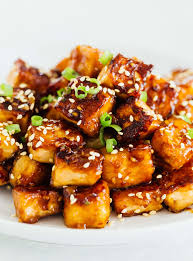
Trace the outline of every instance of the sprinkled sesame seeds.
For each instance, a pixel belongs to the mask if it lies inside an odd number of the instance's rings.
[[[68,134],[70,133],[68,129],[66,132],[65,130],[65,134],[68,135],[70,135]]]
[[[128,196],[131,197],[135,196],[135,194],[133,193],[129,193]]]
[[[19,154],[23,156],[27,155],[27,153],[28,152],[24,151]]]
[[[22,119],[22,115],[20,113],[17,117],[17,119]]]
[[[37,142],[35,147],[37,148],[41,146],[43,144],[41,143],[43,142],[39,141]]]
[[[80,142],[80,136],[76,136],[78,137],[76,138],[77,142]]]
[[[32,159],[33,157],[33,155],[31,154],[29,154],[29,158]]]
[[[125,149],[121,148],[120,147],[119,151],[123,151]]]
[[[47,130],[45,128],[43,131],[44,136],[45,135],[47,134]]]
[[[75,101],[74,99],[70,98],[69,97],[69,101],[72,103],[76,102]]]
[[[163,194],[161,198],[162,200],[166,199],[166,194]]]
[[[118,86],[123,87],[124,87],[124,83],[120,83],[122,82],[118,83]]]
[[[113,154],[117,154],[119,152],[117,151],[119,150],[115,149],[110,153]]]
[[[68,112],[71,113],[74,111],[71,109],[69,109]]]
[[[88,162],[83,165],[84,168],[88,168],[90,166],[90,162]]]
[[[181,143],[181,148],[184,149],[185,147],[184,143]]]
[[[151,215],[155,215],[157,212],[154,210],[153,210],[148,213]]]
[[[162,177],[162,175],[160,174],[156,176],[157,179],[161,179]]]
[[[40,141],[44,142],[44,138],[40,136]]]
[[[82,121],[80,119],[77,123],[78,126],[81,125]]]
[[[10,111],[12,110],[12,106],[10,104],[8,107],[9,112]]]
[[[131,114],[129,118],[130,122],[133,122],[134,120],[133,116]]]
[[[77,200],[72,193],[70,196],[70,203],[71,205],[75,203]]]
[[[34,132],[31,136],[30,134],[29,141],[32,141],[34,139],[35,135]]]
[[[120,173],[118,173],[118,178],[122,178],[122,174]]]
[[[143,199],[142,192],[137,192],[136,195],[138,198]]]

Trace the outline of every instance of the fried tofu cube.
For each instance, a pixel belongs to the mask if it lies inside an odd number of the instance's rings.
[[[10,72],[8,76],[7,80],[9,84],[14,86],[15,87],[19,87],[26,86],[32,90],[34,90],[39,94],[46,94],[49,82],[49,77],[45,74],[40,72],[37,68],[33,67],[29,67],[23,60],[19,59],[14,63],[13,69]]]
[[[174,171],[163,177],[160,181],[162,185],[162,190],[164,194],[164,204],[168,207],[170,211],[175,212],[179,212],[192,205],[193,203],[193,161],[192,158],[189,162],[184,165],[181,169],[177,170]]]
[[[117,214],[121,214],[126,217],[128,216],[132,216],[137,215],[144,213],[154,214],[161,209],[162,209],[162,205],[163,199],[160,188],[159,187],[155,182],[151,184],[140,185],[138,186],[122,190],[116,190],[112,192],[112,196],[113,204],[115,210]]]
[[[3,186],[9,183],[9,173],[6,168],[3,164],[0,164],[0,186]]]
[[[49,183],[50,175],[51,171],[48,165],[40,163],[34,160],[30,159],[28,155],[22,155],[20,154],[14,161],[12,170],[10,176],[10,182],[13,187],[20,185],[25,187],[27,186],[31,187],[32,186],[44,185],[43,184]]]
[[[81,228],[79,229],[88,228],[101,228],[105,227],[110,215],[110,195],[108,186],[106,182],[101,180],[94,185],[90,187],[77,187],[75,186],[64,188],[64,220],[67,227],[74,228]]]
[[[134,147],[131,144],[132,148],[128,147],[120,150],[115,154],[107,153],[105,148],[102,150],[104,157],[103,170],[102,177],[108,184],[110,188],[121,188],[136,185],[141,183],[145,183],[151,181],[154,170],[154,166],[153,165],[151,148],[150,146],[141,144]]]
[[[29,119],[33,111],[35,103],[35,99],[34,94],[30,89],[26,88],[20,89],[22,88],[14,88],[13,91],[13,96],[12,98],[8,97],[0,97],[0,122],[4,122],[11,121],[14,123],[18,123],[20,126],[23,133],[25,133],[27,129]]]
[[[18,218],[20,222],[33,224],[37,222],[40,218],[53,215],[60,213],[61,213],[62,209],[62,195],[58,192],[53,189],[45,187],[28,187],[16,186],[12,191],[14,203],[16,211],[16,215]]]
[[[29,156],[30,158],[43,163],[54,163],[54,156],[57,148],[63,146],[67,146],[71,148],[81,147],[84,143],[83,138],[79,131],[73,128],[68,126],[67,124],[60,120],[49,120],[45,118],[41,126],[34,126],[30,125],[27,132],[26,136],[28,141],[27,145],[28,145]]]
[[[127,143],[137,138],[142,139],[146,137],[152,133],[157,129],[158,129],[162,120],[162,118],[160,115],[156,115],[153,110],[150,109],[143,101],[139,100],[135,100],[133,98],[129,99],[127,103],[121,104],[117,110],[115,115],[118,120],[119,124],[122,128],[123,135],[119,135],[118,138],[121,142],[125,142]]]
[[[146,85],[145,86],[145,90],[147,93],[147,105],[157,114],[161,114],[163,118],[166,118],[173,113],[175,109],[175,105],[177,102],[177,98],[178,92],[174,86],[170,82],[163,78],[158,77],[155,75],[150,75],[147,79]]]
[[[188,135],[188,131],[191,127],[192,126],[180,118],[172,117],[170,119],[165,121],[164,125],[159,128],[154,134],[152,140],[152,146],[156,153],[167,163],[174,169],[178,169],[182,167],[185,163],[189,161],[193,154],[192,145],[193,147],[193,142],[189,136]]]
[[[144,89],[143,88],[146,78],[151,71],[153,66],[151,64],[149,65],[145,64],[141,61],[134,57],[135,58],[127,58],[120,54],[118,54],[111,62],[111,63],[103,68],[100,73],[98,77],[98,79],[101,83],[101,84],[105,86],[113,89],[116,90],[118,96],[122,98],[127,98],[131,96],[138,97],[140,96],[140,92]]]
[[[88,186],[95,184],[99,180],[101,176],[103,164],[103,157],[98,151],[88,148],[84,148],[76,150],[72,150],[68,148],[64,148],[59,151],[55,156],[55,164],[52,171],[51,185],[55,187],[62,187],[67,185]]]
[[[57,64],[56,69],[62,71],[67,67],[68,67],[72,68],[82,76],[87,75],[85,76],[93,77],[97,77],[103,66],[99,61],[100,56],[104,53],[99,50],[100,49],[93,48],[89,46],[84,45],[80,45],[78,46],[72,50],[70,55],[68,58],[64,58],[61,62]]]
[[[100,117],[103,113],[107,112],[111,112],[115,101],[114,97],[114,93],[109,88],[110,94],[107,89],[108,88],[100,90],[97,94],[91,95],[93,94],[89,94],[84,98],[78,98],[75,94],[78,87],[82,85],[89,89],[96,88],[97,86],[96,84],[91,82],[89,77],[79,77],[73,80],[72,80],[69,86],[73,91],[69,94],[68,94],[61,98],[55,106],[56,111],[63,115],[64,119],[75,124],[86,134],[90,136],[94,136],[98,134],[100,126]],[[81,95],[81,91],[78,95]]]
[[[12,157],[19,149],[20,148],[24,147],[23,146],[22,144],[19,144],[13,136],[14,135],[9,134],[7,130],[6,131],[6,126],[10,124],[6,123],[0,123],[0,162],[2,162]]]

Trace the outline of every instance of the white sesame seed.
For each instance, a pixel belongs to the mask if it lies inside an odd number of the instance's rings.
[[[69,97],[69,101],[72,103],[76,102],[75,101],[74,99],[70,98]]]
[[[22,115],[20,113],[17,117],[17,119],[22,119]]]
[[[33,155],[31,154],[29,154],[29,158],[32,159],[33,157]]]
[[[182,104],[184,107],[188,105],[188,101],[183,101]]]
[[[157,211],[153,210],[148,213],[151,215],[155,215],[157,213],[155,212]]]
[[[72,193],[70,196],[70,204],[74,204],[77,200]]]
[[[23,156],[27,155],[27,153],[28,152],[24,151],[19,154]]]
[[[76,138],[77,142],[80,142],[80,136],[76,136],[78,137]]]
[[[148,217],[150,215],[148,213],[144,213],[142,214],[144,217]]]
[[[129,193],[128,196],[131,197],[135,196],[135,194],[133,193]]]
[[[153,100],[154,102],[158,100],[158,96],[157,95],[153,97]]]
[[[44,142],[44,138],[40,136],[40,141]]]
[[[162,178],[162,175],[160,174],[155,177],[158,179]]]
[[[71,109],[69,109],[68,112],[71,113],[74,111]]]
[[[118,132],[119,135],[123,135],[123,132]]]
[[[69,135],[69,131],[68,130],[64,132],[66,133],[64,134]]]
[[[119,150],[115,149],[110,153],[113,154],[117,154],[119,152],[117,151]]]
[[[4,142],[6,145],[7,147],[9,145],[7,141],[5,139]]]
[[[44,136],[45,135],[47,134],[47,130],[45,128],[43,131]]]
[[[126,70],[125,69],[125,74],[126,76],[130,76],[130,72]]]
[[[95,160],[95,156],[93,155],[91,156],[90,157],[89,155],[88,160]]]
[[[40,147],[42,144],[41,140],[40,142],[39,140],[36,144],[36,148]]]
[[[184,143],[181,143],[181,148],[184,149],[185,147]]]
[[[119,85],[117,86],[124,87],[124,83],[121,82],[117,84]]]
[[[132,115],[131,114],[129,118],[131,123],[132,122],[133,122],[134,119]]]
[[[119,151],[123,151],[125,149],[121,148],[120,147]]]
[[[12,110],[12,106],[10,104],[8,107],[8,110],[12,111],[10,110]]]
[[[133,148],[134,147],[133,144],[129,144],[129,148]]]
[[[14,176],[12,172],[10,175],[10,179],[14,179]]]
[[[139,90],[139,86],[136,82],[135,84],[135,89],[138,90]]]
[[[88,162],[83,165],[84,168],[88,168],[90,166],[90,162]]]
[[[15,139],[13,138],[11,138],[11,144],[12,146],[15,142]]]
[[[105,93],[107,92],[107,88],[105,86],[103,89],[104,94]]]
[[[81,126],[82,120],[79,120],[77,123],[78,127],[80,124]]]
[[[166,194],[163,194],[161,198],[162,198],[162,200],[166,199]]]
[[[146,193],[146,197],[149,201],[151,198],[149,193]]]
[[[123,214],[127,212],[128,210],[128,208],[126,208],[122,210],[121,213],[123,213]]]
[[[122,178],[122,174],[120,173],[118,173],[118,178]]]
[[[29,141],[32,141],[34,139],[35,135],[34,132],[31,136],[30,134]]]
[[[138,198],[143,199],[142,192],[137,192],[136,195]]]

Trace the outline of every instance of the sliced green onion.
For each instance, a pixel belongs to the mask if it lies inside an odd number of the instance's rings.
[[[54,100],[54,97],[50,94],[47,96],[45,96],[40,99],[40,105],[42,105],[46,100],[49,104],[50,103]]]
[[[13,124],[6,126],[6,129],[8,132],[13,134],[21,132],[20,125],[18,124]]]
[[[88,92],[88,94],[94,95],[98,93],[99,93],[100,89],[98,86],[97,88],[91,87]]]
[[[114,129],[118,132],[119,132],[123,129],[121,127],[115,124],[110,124],[112,125],[108,126]]]
[[[192,128],[188,130],[188,135],[192,140],[193,138],[193,128]]]
[[[87,94],[86,87],[82,85],[79,85],[81,86],[77,86],[79,87],[75,89],[75,96],[80,99],[82,99],[86,98]],[[79,91],[83,92],[84,93],[79,93]]]
[[[111,52],[107,51],[106,50],[100,58],[99,57],[99,62],[100,62],[104,65],[105,65],[111,61],[113,57],[113,54]]]
[[[104,131],[104,127],[101,127],[99,134],[99,138],[102,146],[105,146]]]
[[[64,78],[70,81],[70,80],[79,76],[79,75],[76,71],[69,67],[67,67],[67,68],[63,70],[62,75]]]
[[[111,139],[107,139],[106,142],[106,149],[108,153],[111,153],[112,152],[115,145],[117,145],[117,141],[113,138]]]
[[[70,94],[71,92],[71,88],[69,87],[65,87],[67,88],[62,88],[57,91],[57,95],[60,97],[62,97],[64,93],[65,94]]]
[[[109,127],[111,125],[112,121],[112,118],[106,111],[100,118],[101,125],[104,127]]]
[[[98,88],[100,86],[100,82],[95,78],[90,78],[89,82],[90,81],[92,83],[98,84],[97,85]]]
[[[0,96],[12,97],[13,95],[13,87],[7,84],[4,83],[0,85]]]
[[[38,115],[35,115],[31,117],[31,122],[33,126],[38,126],[42,125],[43,119],[42,117]]]
[[[147,101],[147,92],[146,91],[142,91],[140,96],[140,100],[146,103]]]
[[[89,205],[91,203],[87,200],[85,200],[84,204],[87,205]]]
[[[20,138],[22,143],[25,143],[26,142],[26,138],[23,136],[21,137]]]

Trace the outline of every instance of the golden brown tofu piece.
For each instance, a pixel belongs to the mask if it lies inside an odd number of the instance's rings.
[[[152,146],[156,153],[167,163],[174,169],[178,169],[182,167],[185,163],[189,161],[193,154],[192,145],[193,147],[193,141],[188,135],[188,131],[191,127],[191,125],[179,118],[173,117],[169,118],[171,119],[165,121],[164,125],[159,128],[154,134],[153,138],[152,139]]]
[[[64,188],[64,220],[67,227],[74,228],[81,228],[79,229],[88,228],[103,228],[106,224],[109,218],[110,214],[110,197],[109,190],[108,186],[106,182],[101,180],[94,185],[90,187],[77,187],[75,186]]]
[[[3,164],[0,164],[0,186],[1,186],[5,185],[9,183],[9,173],[6,168]]]
[[[27,223],[31,223],[29,224],[35,223],[42,217],[54,215],[60,213],[62,209],[62,197],[59,192],[58,192],[53,189],[45,187],[33,187],[29,188],[20,186],[16,186],[12,191],[14,203],[16,211],[16,215],[18,218],[20,222]]]
[[[54,160],[55,164],[52,171],[51,185],[55,187],[62,187],[67,185],[88,186],[95,184],[99,180],[101,176],[103,164],[103,157],[98,151],[88,148],[84,148],[76,150],[72,150],[68,148],[64,148],[59,151],[56,155]]]
[[[27,132],[26,136],[28,141],[27,145],[28,145],[29,156],[30,158],[43,163],[54,163],[54,155],[57,148],[63,146],[67,146],[71,148],[75,148],[83,145],[83,138],[79,131],[69,126],[64,122],[60,120],[49,120],[45,118],[41,126],[34,126],[30,125]]]
[[[177,170],[174,171],[163,177],[160,181],[162,186],[162,193],[164,193],[164,202],[166,206],[168,206],[169,210],[175,212],[179,212],[192,205],[193,203],[193,162],[192,158],[189,162],[184,165],[181,169]]]
[[[17,140],[12,136],[14,135],[9,134],[7,130],[6,131],[6,126],[10,124],[7,123],[0,123],[0,162],[2,162],[12,157],[18,150],[23,148],[23,145],[17,142]]]
[[[110,88],[114,89],[117,93],[118,96],[122,98],[127,98],[131,96],[138,97],[140,96],[140,92],[144,89],[144,85],[146,78],[151,71],[153,66],[151,64],[149,65],[145,64],[141,61],[134,57],[135,58],[127,58],[120,54],[118,54],[111,62],[111,63],[103,68],[98,77],[98,79],[101,83],[103,85]]]
[[[131,145],[128,147],[120,150],[115,154],[107,153],[105,148],[102,150],[104,157],[103,170],[102,177],[108,184],[110,188],[121,188],[136,185],[141,183],[145,183],[151,181],[153,172],[154,172],[154,168],[152,158],[151,146],[141,144],[134,147]]]
[[[84,98],[76,98],[75,93],[78,87],[82,85],[89,89],[98,87],[95,83],[90,82],[90,77],[79,77],[75,79],[70,82],[69,87],[73,89],[70,94],[68,94],[61,98],[55,106],[56,111],[57,111],[62,115],[64,119],[75,124],[86,134],[90,136],[94,136],[98,134],[100,126],[100,117],[103,113],[107,112],[111,112],[115,101],[114,97],[114,93],[112,93],[112,90],[105,88],[100,91],[96,94],[92,95],[93,94],[89,94]]]
[[[48,184],[49,182],[51,170],[49,166],[45,164],[40,163],[34,160],[30,159],[28,155],[22,155],[20,154],[14,161],[12,170],[10,176],[10,182],[13,187],[20,185],[23,186],[30,186],[28,187],[42,185],[47,183]]]
[[[145,86],[145,90],[147,93],[147,104],[156,114],[160,114],[164,117],[162,118],[166,118],[170,115],[173,114],[175,107],[176,102],[177,104],[177,97],[178,93],[176,89],[170,82],[163,78],[158,77],[155,75],[150,75],[147,79],[146,85]]]
[[[121,142],[125,142],[127,143],[137,138],[142,139],[146,137],[152,133],[157,129],[158,129],[162,119],[161,115],[156,115],[153,110],[148,107],[143,101],[131,98],[129,99],[128,99],[127,103],[121,104],[117,110],[115,115],[118,120],[119,125],[123,128],[122,129],[123,135],[119,135],[118,138]]]
[[[28,88],[22,88],[24,89],[18,88],[14,88],[13,91],[13,95],[10,99],[10,97],[0,97],[0,122],[4,122],[11,121],[14,123],[18,123],[23,133],[25,133],[27,129],[29,119],[32,113],[34,108],[35,102],[34,92],[32,91]]]
[[[61,62],[57,64],[56,69],[62,71],[67,67],[69,67],[73,69],[77,72],[82,76],[97,77],[103,66],[99,61],[100,56],[104,53],[99,50],[99,49],[84,45],[79,45],[74,49],[72,50],[70,55],[68,58],[64,58]]]
[[[10,72],[7,80],[9,84],[14,86],[15,87],[19,87],[26,86],[32,90],[34,90],[39,94],[45,94],[47,91],[48,86],[49,82],[49,77],[45,74],[40,72],[37,68],[33,67],[29,67],[23,60],[19,59],[14,63],[13,69]]]
[[[159,186],[155,183],[150,184],[140,185],[138,186],[122,190],[116,190],[112,192],[112,196],[113,204],[115,210],[117,214],[121,214],[124,216],[129,216],[138,215],[144,213],[154,214],[161,209],[162,209],[162,205],[163,199]]]

